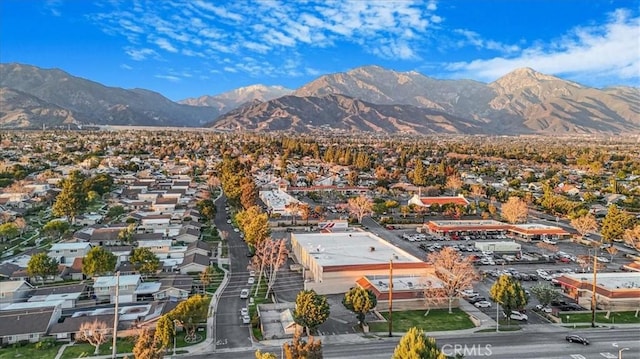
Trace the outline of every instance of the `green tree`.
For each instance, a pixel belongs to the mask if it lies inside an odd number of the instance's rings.
[[[17,237],[19,234],[19,229],[17,225],[15,223],[11,222],[7,222],[7,223],[0,224],[0,238],[2,238],[3,242],[7,239],[11,239]]]
[[[215,277],[216,272],[213,266],[207,266],[199,275],[199,277],[203,287],[202,289],[203,293],[206,292],[206,288],[212,283]]]
[[[106,214],[107,217],[112,219],[116,218],[120,216],[126,212],[123,206],[121,205],[110,206]]]
[[[133,349],[134,359],[162,359],[164,355],[164,349],[162,347],[151,333],[148,328],[144,328],[138,337],[135,344]]]
[[[138,247],[133,250],[131,254],[130,261],[133,265],[135,269],[144,275],[148,275],[156,273],[160,269],[161,265],[159,260],[157,256],[148,248],[144,247]]]
[[[56,216],[66,216],[73,225],[75,222],[75,218],[84,211],[87,205],[87,193],[85,190],[84,183],[85,177],[78,171],[72,171],[69,176],[61,181],[61,191],[56,198],[56,200],[52,208],[52,213]]]
[[[170,316],[179,322],[181,326],[185,329],[186,334],[185,339],[187,341],[193,341],[196,337],[196,330],[199,324],[206,321],[208,310],[208,304],[209,302],[208,297],[196,294],[181,302],[170,312]]]
[[[437,346],[434,338],[427,337],[422,330],[412,326],[400,340],[393,353],[392,359],[448,359],[440,350]]]
[[[43,232],[50,236],[59,236],[66,232],[70,228],[70,224],[68,222],[61,220],[55,219],[46,223],[42,228]]]
[[[201,200],[196,203],[196,207],[200,213],[204,218],[208,220],[212,220],[215,218],[216,212],[216,208],[214,202],[210,199],[204,199],[202,200]]]
[[[313,290],[304,290],[299,292],[296,298],[296,304],[293,316],[294,321],[305,328],[307,335],[314,331],[320,325],[326,321],[329,316],[330,312],[329,304],[326,297],[318,294]]]
[[[352,289],[345,293],[342,303],[347,309],[355,313],[361,326],[365,324],[366,314],[377,305],[377,299],[373,291],[359,287],[353,287]]]
[[[131,243],[136,229],[136,224],[131,222],[128,226],[122,229],[118,232],[118,239],[121,243],[125,243],[127,244]]]
[[[619,210],[616,205],[611,205],[608,207],[608,211],[602,222],[601,233],[603,243],[604,242],[610,242],[615,239],[622,239],[626,230],[632,228],[634,224],[634,218],[629,214]]]
[[[255,247],[269,237],[270,231],[267,214],[262,212],[258,206],[253,206],[248,209],[241,211],[235,217],[238,224],[245,236],[244,240],[248,244]]]
[[[173,339],[175,335],[174,328],[175,330],[173,319],[169,317],[170,316],[166,314],[161,316],[158,320],[156,324],[156,328],[154,334],[154,339],[158,346],[162,348],[168,348],[172,345]]]
[[[498,279],[492,286],[490,290],[490,295],[493,300],[503,307],[504,311],[507,315],[508,319],[511,312],[525,307],[528,301],[526,294],[519,281],[515,280],[510,276],[506,275],[501,275]]]
[[[531,288],[531,292],[536,298],[542,306],[548,306],[552,302],[560,297],[560,293],[552,286],[544,283],[541,283],[536,285]]]
[[[323,359],[322,344],[320,340],[316,340],[310,335],[307,341],[300,338],[300,333],[296,330],[292,342],[287,342],[283,344],[284,359]]]
[[[36,254],[31,257],[28,263],[27,268],[27,273],[32,277],[40,277],[43,285],[46,277],[51,276],[58,274],[58,263],[55,258],[50,258],[46,252],[42,252]]]
[[[100,276],[105,274],[112,273],[115,269],[117,258],[114,254],[106,250],[102,247],[93,247],[83,259],[82,270],[84,274],[90,277]]]
[[[89,178],[85,181],[84,186],[87,192],[92,191],[96,192],[99,196],[103,196],[104,194],[109,193],[112,189],[114,184],[114,180],[112,176],[108,174],[97,174],[96,176]]]

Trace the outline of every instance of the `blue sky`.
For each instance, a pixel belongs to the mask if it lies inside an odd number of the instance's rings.
[[[489,83],[516,68],[526,67],[595,87],[618,85],[640,86],[640,0],[523,0],[369,1],[365,0],[337,1],[218,0],[214,1],[114,0],[0,0],[0,63],[18,62],[46,68],[59,68],[72,74],[111,86],[151,89],[175,100],[219,93],[258,83],[296,88],[326,73],[343,72],[360,66],[377,65],[397,71],[416,71],[434,78],[467,78]]]

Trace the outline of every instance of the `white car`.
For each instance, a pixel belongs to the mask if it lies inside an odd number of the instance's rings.
[[[240,293],[240,298],[243,299],[247,299],[249,295],[249,289],[242,289]]]
[[[491,303],[487,301],[478,301],[480,302],[476,302],[474,305],[479,308],[489,308],[491,307]]]
[[[250,277],[249,276],[248,281],[247,283],[249,284],[253,284],[255,281],[255,277]]]
[[[545,238],[545,239],[542,240],[542,242],[553,245],[556,245],[557,243],[557,241],[553,241],[555,240]]]
[[[243,324],[249,324],[251,323],[251,319],[249,315],[244,315],[243,317],[242,315],[242,320]]]
[[[552,311],[552,309],[550,307],[546,306],[543,307],[541,304],[537,304],[539,305],[536,305],[536,309],[545,313],[551,313]]]
[[[521,321],[526,321],[528,320],[528,316],[525,314],[521,313],[517,311],[512,311],[510,315],[510,319]]]
[[[256,273],[254,270],[252,270],[249,272],[249,276],[251,277],[255,277]]]
[[[247,316],[249,315],[249,311],[248,308],[244,307],[240,310],[241,316]]]

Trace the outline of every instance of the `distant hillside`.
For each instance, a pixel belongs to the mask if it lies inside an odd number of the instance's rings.
[[[73,115],[73,123],[88,124],[176,126],[199,126],[217,117],[220,113],[215,109],[178,104],[154,92],[140,89],[130,90],[105,86],[82,78],[76,77],[57,69],[45,70],[32,66],[17,64],[0,64],[0,87],[32,96],[40,101],[42,108],[33,107],[35,102],[29,102],[30,113],[48,113],[53,106],[67,111]],[[34,122],[23,116],[21,121],[15,122],[15,111],[20,108],[18,101],[24,101],[23,97],[5,96],[3,101],[13,109],[14,114],[8,117],[4,115],[0,118],[0,125],[16,124],[22,127],[38,127],[40,122],[45,121],[45,117],[41,117],[37,122],[34,116]]]
[[[291,94],[293,90],[278,86],[253,85],[240,88],[214,96],[207,95],[196,98],[191,98],[179,101],[179,103],[196,106],[206,106],[215,108],[221,113],[225,113],[247,103],[257,100],[263,102],[283,96]]]
[[[46,70],[19,64],[0,64],[0,102],[0,128],[18,128],[77,124],[173,126],[207,126],[219,129],[266,131],[275,130],[306,131],[311,128],[332,128],[355,131],[370,131],[390,133],[531,134],[599,134],[640,133],[640,89],[631,87],[591,88],[526,68],[516,70],[489,84],[468,80],[443,80],[433,79],[416,72],[397,72],[377,66],[360,67],[347,72],[321,76],[294,91],[278,86],[253,85],[213,96],[204,96],[175,103],[157,93],[142,89],[128,90],[106,86],[68,74],[60,70]]]

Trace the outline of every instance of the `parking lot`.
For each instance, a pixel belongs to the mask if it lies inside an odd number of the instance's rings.
[[[528,291],[537,284],[546,282],[554,285],[554,278],[566,273],[591,272],[591,262],[579,263],[585,256],[592,255],[593,249],[574,243],[569,240],[554,241],[555,250],[548,246],[541,247],[536,243],[517,241],[504,234],[469,236],[461,236],[454,238],[423,233],[419,233],[414,229],[390,227],[384,227],[389,235],[390,241],[420,258],[424,258],[430,253],[438,251],[445,247],[452,247],[465,257],[471,256],[482,279],[473,288],[477,295],[467,299],[472,303],[484,299],[490,302],[491,306],[478,308],[495,320],[496,314],[495,303],[490,300],[489,289],[500,275],[506,274],[520,281],[524,289]],[[605,272],[618,271],[621,264],[628,262],[624,257],[625,252],[622,250],[613,257],[602,248],[597,250],[600,271]],[[500,242],[515,242],[521,246],[520,253],[512,252],[484,251],[478,248],[477,243]],[[534,309],[539,304],[534,296],[530,295],[526,311],[529,320],[520,323],[540,324],[549,322]],[[586,310],[562,295],[561,300],[545,310],[555,313],[577,310]]]

